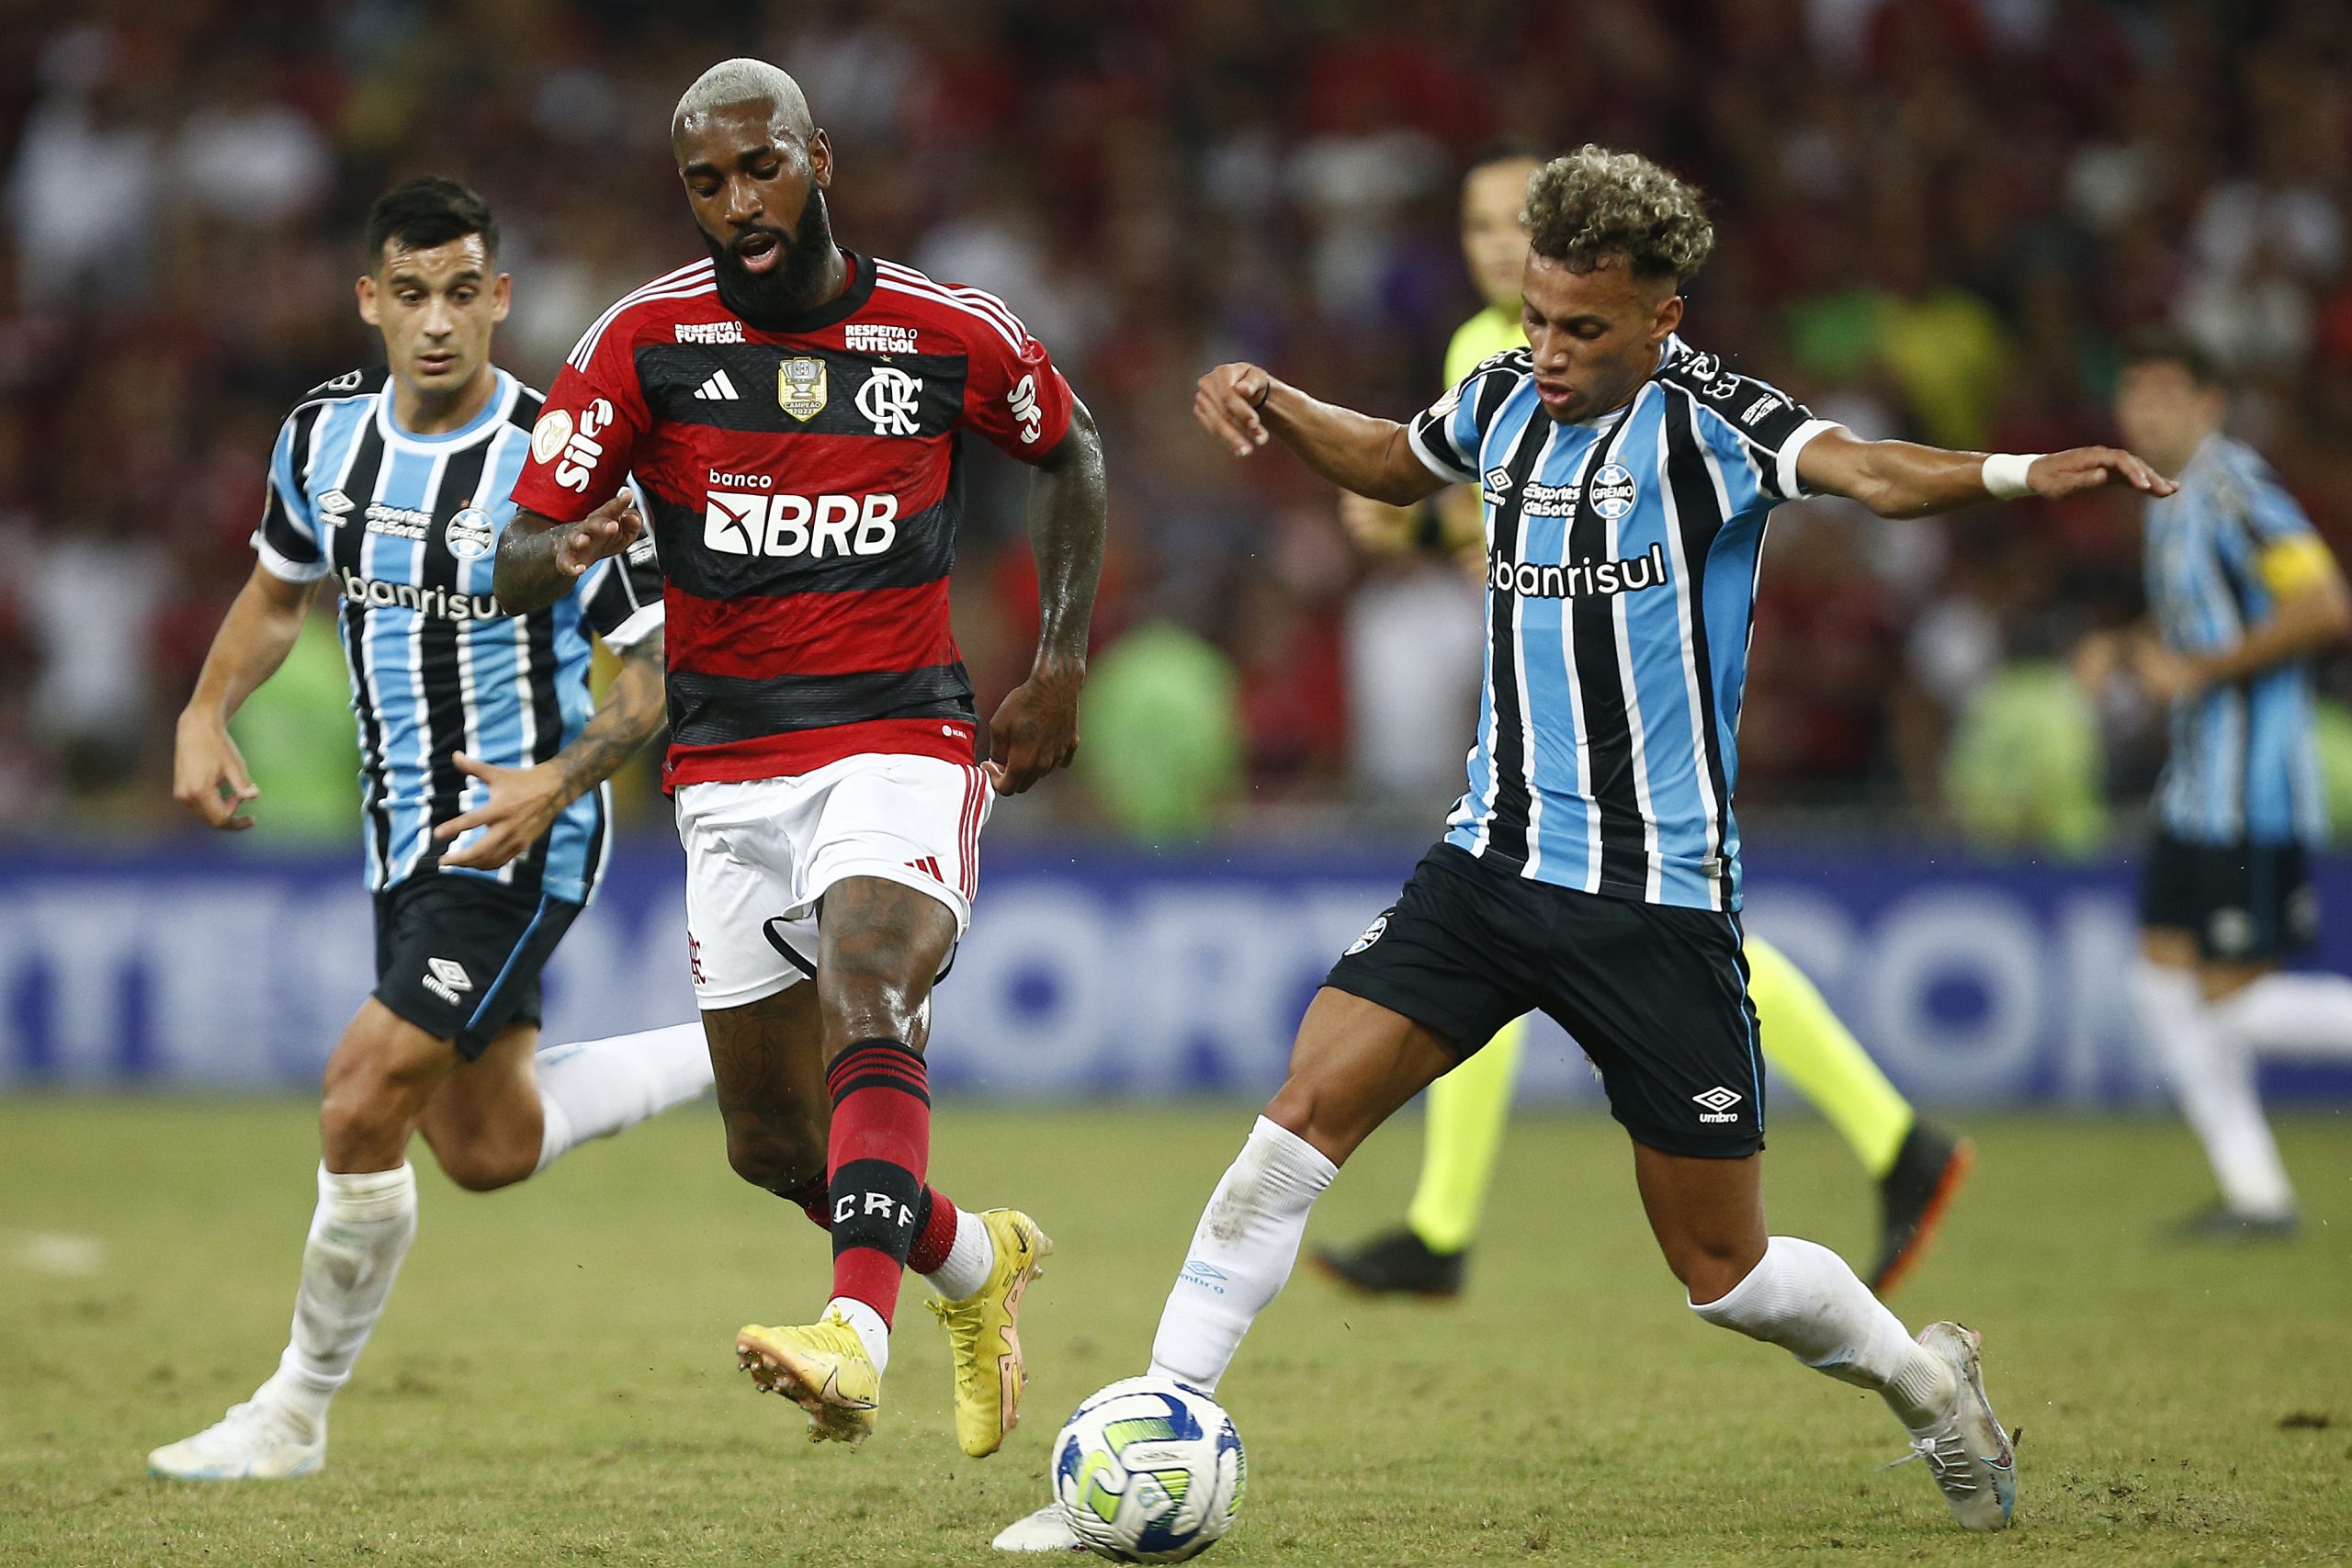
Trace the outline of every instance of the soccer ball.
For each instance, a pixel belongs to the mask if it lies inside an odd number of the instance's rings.
[[[1056,1497],[1071,1529],[1094,1553],[1122,1562],[1170,1562],[1187,1560],[1205,1551],[1226,1533],[1238,1512],[1246,1483],[1246,1465],[1238,1432],[1226,1412],[1208,1396],[1167,1378],[1137,1377],[1113,1383],[1080,1403],[1055,1440],[1052,1478]]]

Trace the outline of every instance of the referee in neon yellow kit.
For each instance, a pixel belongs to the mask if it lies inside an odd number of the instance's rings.
[[[1868,1282],[1882,1295],[1892,1291],[1919,1257],[1972,1163],[1971,1144],[1918,1118],[1799,969],[1778,950],[1751,934],[1744,947],[1765,1058],[1834,1124],[1880,1188],[1882,1244]],[[1452,1296],[1459,1292],[1502,1138],[1526,1032],[1522,1018],[1429,1089],[1423,1168],[1405,1224],[1354,1247],[1318,1249],[1315,1260],[1336,1279],[1367,1292]],[[1461,237],[1466,265],[1487,306],[1455,332],[1443,363],[1446,385],[1456,385],[1485,358],[1526,345],[1519,290],[1528,246],[1521,218],[1528,179],[1549,154],[1532,146],[1507,143],[1484,152],[1469,165],[1462,186]],[[1384,552],[1430,545],[1484,562],[1484,525],[1476,489],[1456,486],[1422,509],[1401,510],[1351,494],[1341,496],[1342,521],[1361,546]]]

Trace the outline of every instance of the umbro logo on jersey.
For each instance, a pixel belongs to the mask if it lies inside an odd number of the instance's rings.
[[[473,983],[464,967],[456,961],[434,956],[427,961],[427,972],[423,980],[425,988],[452,1006],[462,1005],[459,993],[473,990]]]
[[[1736,1122],[1739,1115],[1733,1108],[1739,1104],[1745,1097],[1726,1088],[1718,1086],[1690,1098],[1702,1109],[1698,1120],[1703,1123],[1726,1123]]]
[[[1512,479],[1508,469],[1499,465],[1486,471],[1483,477],[1484,487],[1488,491],[1498,495],[1509,492],[1512,488]]]
[[[706,400],[736,400],[740,394],[723,368],[716,372],[701,384],[694,395],[696,399]]]
[[[356,505],[353,499],[339,489],[329,489],[315,497],[315,507],[322,519],[331,527],[341,525]]]

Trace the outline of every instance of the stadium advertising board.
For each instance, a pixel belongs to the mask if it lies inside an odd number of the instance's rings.
[[[1328,964],[1389,903],[1413,849],[1222,850],[1183,859],[1024,846],[990,856],[975,928],[942,991],[932,1055],[935,1082],[965,1095],[1021,1099],[1264,1091],[1278,1080],[1293,1025]],[[0,1085],[258,1088],[315,1084],[325,1050],[370,982],[368,899],[344,857],[264,858],[211,849],[121,857],[0,857]],[[1925,1101],[2122,1105],[2150,1098],[2155,1086],[2133,1038],[2125,984],[2137,938],[2130,867],[1990,864],[1946,856],[1846,852],[1753,862],[1747,919],[1799,961],[1903,1088]],[[549,1040],[613,1033],[690,1019],[679,863],[664,845],[639,844],[622,852],[595,906],[574,928],[548,974]],[[1547,1023],[1528,1052],[1528,1095],[1555,1101],[1596,1097],[1580,1055]],[[2270,1067],[2267,1087],[2289,1096],[2352,1097],[2352,1077],[2340,1069]],[[2352,910],[2352,868],[2324,864],[2319,881],[2329,907]],[[2321,962],[2352,969],[2341,919]]]

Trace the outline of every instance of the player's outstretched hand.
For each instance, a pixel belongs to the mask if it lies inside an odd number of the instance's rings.
[[[223,724],[207,718],[183,715],[175,735],[174,796],[192,809],[210,827],[230,830],[245,830],[255,825],[243,808],[261,793],[249,775],[238,747]]]
[[[1083,665],[1070,660],[1041,660],[1026,682],[1008,694],[990,720],[989,775],[1000,795],[1020,795],[1054,769],[1071,765],[1079,748],[1078,716]]]
[[[488,798],[474,809],[439,824],[434,830],[435,840],[445,844],[475,829],[486,829],[474,842],[442,855],[442,865],[485,871],[496,870],[530,848],[549,828],[564,806],[562,772],[553,761],[518,769],[496,767],[458,752],[451,760],[462,773],[488,785]]]
[[[1271,390],[1273,379],[1264,369],[1246,362],[1220,365],[1198,379],[1193,412],[1201,425],[1238,457],[1246,457],[1270,440],[1259,412]]]
[[[2061,499],[2115,482],[2156,497],[2168,497],[2177,490],[2177,484],[2154,471],[2146,462],[2131,453],[2112,447],[2088,446],[2043,455],[2031,464],[2026,477],[2035,494],[2048,499]]]
[[[560,529],[552,552],[557,565],[568,577],[578,578],[598,560],[623,553],[634,544],[642,533],[643,520],[629,491],[624,490],[581,521]]]

